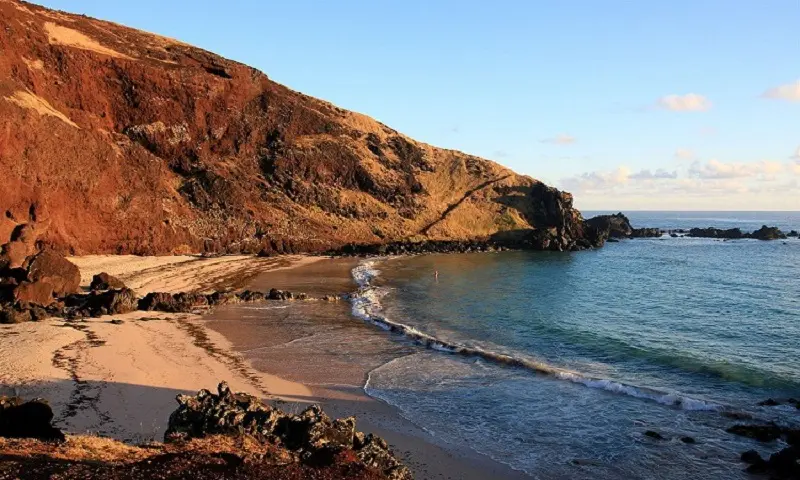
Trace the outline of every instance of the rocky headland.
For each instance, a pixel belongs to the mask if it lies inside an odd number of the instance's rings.
[[[0,171],[0,243],[26,224],[50,225],[38,237],[45,245],[68,254],[128,254],[149,255],[197,252],[263,254],[318,252],[354,245],[456,241],[480,241],[543,250],[575,250],[601,245],[602,241],[573,206],[573,196],[483,158],[420,143],[368,117],[294,91],[270,80],[264,73],[181,42],[107,22],[50,10],[18,0],[0,0]]]

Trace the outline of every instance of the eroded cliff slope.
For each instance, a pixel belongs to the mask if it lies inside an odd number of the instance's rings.
[[[81,16],[57,12],[16,0],[0,1],[0,245],[21,225],[34,222],[41,243],[74,253],[122,253],[155,254],[206,251],[320,251],[350,243],[367,244],[396,241],[494,239],[525,244],[533,248],[570,249],[597,243],[584,235],[582,217],[572,206],[571,196],[484,159],[419,143],[372,119],[288,89],[254,69],[172,39]]]

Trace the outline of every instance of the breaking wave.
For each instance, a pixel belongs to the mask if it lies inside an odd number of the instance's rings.
[[[723,405],[689,397],[678,393],[631,385],[609,379],[589,377],[577,372],[564,369],[531,359],[501,353],[473,346],[467,346],[441,339],[418,330],[411,326],[389,319],[384,315],[381,300],[388,292],[385,288],[374,286],[371,282],[382,273],[376,267],[377,260],[367,260],[362,262],[352,270],[352,275],[359,289],[350,296],[353,315],[384,330],[400,335],[425,348],[450,354],[472,357],[503,366],[525,369],[537,374],[550,376],[554,378],[617,394],[638,398],[686,410],[713,411],[726,410]]]

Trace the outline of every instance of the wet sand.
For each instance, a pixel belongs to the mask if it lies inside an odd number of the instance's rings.
[[[329,415],[340,417],[356,415],[359,430],[375,433],[385,438],[396,452],[414,472],[417,479],[524,479],[530,477],[470,449],[459,448],[437,440],[434,436],[401,415],[395,407],[366,395],[363,386],[370,371],[397,357],[414,353],[417,348],[353,317],[349,301],[344,299],[337,302],[310,301],[275,305],[237,305],[221,308],[206,317],[205,326],[225,337],[237,354],[257,370],[306,386],[311,392],[308,398],[287,404],[285,408],[298,411],[312,403],[322,404]],[[314,296],[346,294],[355,290],[350,271],[359,261],[351,259],[334,259],[303,266],[290,270],[268,272],[253,278],[247,287],[256,290],[266,290],[272,287],[304,292]]]

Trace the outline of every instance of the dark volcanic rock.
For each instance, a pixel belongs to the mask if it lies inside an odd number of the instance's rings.
[[[800,237],[800,233],[799,232],[795,230],[791,230],[787,235],[787,237],[791,237],[795,238]]]
[[[634,229],[631,225],[629,220],[622,212],[611,215],[604,215],[596,216],[586,220],[586,224],[606,233],[606,236],[610,238],[626,238],[630,237]]]
[[[660,237],[664,234],[659,228],[653,228],[647,227],[645,228],[633,229],[630,236],[632,238],[655,238]]]
[[[774,479],[788,479],[786,480],[800,479],[800,447],[791,445],[773,454],[766,461],[757,451],[752,450],[742,453],[741,460],[749,465],[747,472],[754,474],[767,474]]]
[[[781,438],[783,431],[780,427],[774,424],[762,425],[748,425],[738,424],[726,429],[727,432],[737,435],[752,438],[761,442],[770,442]]]
[[[704,238],[734,239],[750,238],[764,240],[786,239],[788,237],[780,231],[777,227],[769,227],[765,225],[759,229],[751,233],[744,233],[739,228],[721,229],[711,227],[707,228],[692,228],[688,234],[689,237]]]
[[[660,433],[650,430],[644,432],[644,435],[651,438],[658,440],[665,440],[665,436],[664,438]]]
[[[206,296],[202,294],[188,293],[182,293],[172,294],[160,292],[151,292],[138,302],[138,309],[148,311],[160,311],[174,313],[189,313],[208,306],[208,300]]]
[[[92,281],[90,285],[90,290],[98,290],[121,289],[126,288],[125,284],[119,279],[104,272],[94,276]]]
[[[65,437],[62,432],[50,425],[54,415],[50,406],[43,400],[35,400],[24,402],[19,397],[0,397],[0,437],[19,438],[34,438],[49,441],[63,441]]]
[[[218,387],[217,394],[202,389],[196,396],[178,395],[179,408],[171,414],[164,441],[171,442],[217,434],[234,435],[246,434],[265,442],[281,445],[293,452],[300,461],[314,465],[329,464],[338,452],[352,451],[364,465],[382,472],[389,478],[397,480],[411,479],[410,471],[394,457],[385,441],[377,437],[356,432],[354,417],[332,420],[317,406],[310,407],[297,415],[290,415],[263,403],[251,395],[232,393],[224,381]]]
[[[8,304],[7,306],[0,306],[0,323],[5,324],[13,324],[27,322],[33,320],[30,310],[21,310]]]
[[[131,312],[136,310],[139,302],[134,292],[126,288],[118,290],[109,290],[102,292],[94,292],[83,295],[72,295],[64,299],[65,305],[64,316],[73,318],[90,317],[97,317],[105,315],[123,314]]]
[[[263,301],[267,297],[263,293],[247,290],[246,290],[237,295],[240,301],[249,303]]]
[[[781,230],[776,227],[769,227],[764,225],[759,229],[750,234],[751,238],[762,240],[767,240],[786,239],[787,237]]]
[[[704,238],[740,239],[746,237],[739,228],[733,228],[725,230],[710,227],[708,228],[691,228],[688,234],[689,237]]]

